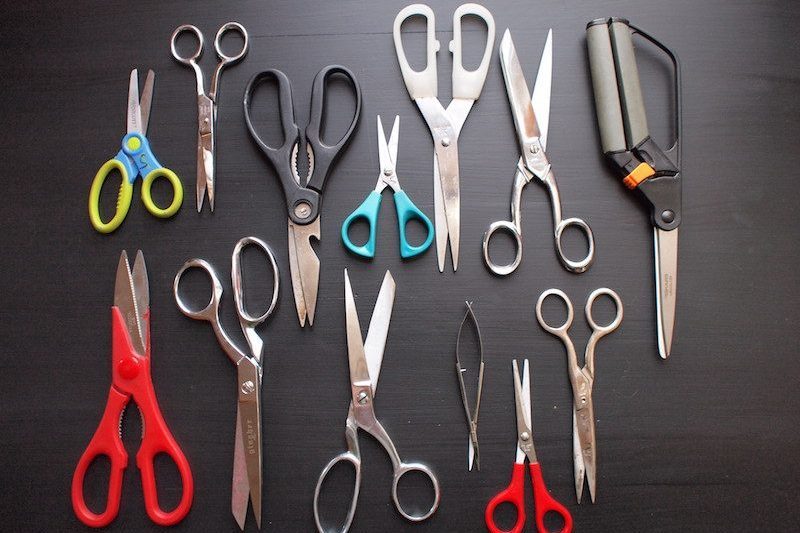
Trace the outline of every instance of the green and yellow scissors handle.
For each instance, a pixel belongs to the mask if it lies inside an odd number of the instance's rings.
[[[148,72],[141,101],[139,97],[138,74],[137,70],[133,69],[130,76],[127,112],[127,134],[123,137],[120,150],[114,157],[101,166],[94,178],[91,188],[88,207],[91,223],[98,232],[107,234],[117,229],[127,215],[132,199],[134,181],[140,176],[144,179],[141,196],[147,210],[156,217],[165,218],[173,216],[181,206],[183,199],[183,188],[180,180],[174,172],[164,167],[156,160],[146,136],[152,98],[154,75],[152,70]],[[106,180],[115,168],[122,176],[115,214],[110,221],[104,222],[100,215],[99,201],[102,188]],[[153,182],[160,177],[165,177],[170,183],[173,190],[173,197],[169,206],[161,209],[152,199],[151,190]]]

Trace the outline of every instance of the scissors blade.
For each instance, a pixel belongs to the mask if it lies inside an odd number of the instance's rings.
[[[446,251],[448,239],[447,222],[441,186],[441,178],[439,170],[438,156],[434,150],[434,181],[434,214],[435,236],[438,267],[440,272],[444,272],[444,267],[446,256]]]
[[[198,139],[197,172],[196,191],[198,212],[201,212],[205,192],[208,191],[209,203],[212,213],[214,209],[214,200],[215,168],[214,162],[215,144],[214,134],[216,118],[214,100],[203,94],[198,96]]]
[[[146,135],[149,123],[150,111],[151,107],[154,83],[154,71],[150,69],[147,74],[142,94],[140,100],[141,134]]]
[[[345,285],[345,302],[346,328],[350,377],[352,387],[363,387],[371,384],[370,374],[367,364],[355,302],[347,269],[344,270]]]
[[[250,491],[248,484],[247,469],[244,452],[241,425],[241,411],[237,402],[237,410],[234,455],[231,500],[231,510],[234,517],[241,530],[244,531]]]
[[[389,270],[386,271],[370,321],[367,335],[364,345],[364,349],[368,371],[370,375],[373,397],[376,391],[390,322],[396,290],[396,284]]]
[[[656,297],[658,338],[660,356],[665,359],[670,355],[673,336],[676,308],[677,271],[678,249],[678,229],[666,231],[654,227],[655,259]]]
[[[289,253],[291,276],[296,308],[301,328],[304,327],[307,319],[309,326],[313,325],[318,289],[320,266],[319,260],[311,245],[311,237],[316,238],[318,242],[320,238],[320,217],[318,216],[314,222],[306,225],[298,225],[288,218]]]
[[[474,463],[475,455],[475,451],[471,434],[468,438],[468,471],[472,471]]]
[[[532,139],[541,138],[540,130],[536,118],[525,78],[509,31],[507,28],[501,42],[500,53],[501,65],[507,93],[521,151],[524,153],[525,147]]]
[[[149,310],[149,284],[145,261],[141,250],[138,250],[134,263],[132,271],[132,278],[133,294],[135,299],[138,321],[141,327],[143,354],[147,351],[149,329],[149,325],[145,318]]]
[[[552,82],[553,57],[552,42],[552,28],[548,33],[542,54],[537,74],[531,99],[535,119],[539,129],[539,137],[542,148],[546,150],[549,122]]]
[[[238,365],[239,378],[238,382],[240,388],[238,405],[240,416],[240,428],[242,436],[242,447],[245,459],[250,499],[258,527],[260,530],[261,518],[262,463],[261,415],[260,410],[260,385],[259,370],[256,364],[248,358],[243,358]],[[249,382],[252,389],[248,394],[242,394]]]
[[[528,361],[526,358],[523,364],[523,377],[521,381],[517,360],[512,360],[512,365],[515,389],[515,408],[516,412],[518,441],[516,462],[519,463],[523,461],[526,454],[532,462],[535,462],[535,452],[533,447],[530,410],[531,412],[530,397],[530,383]],[[529,452],[521,448],[519,444],[522,433],[526,433],[529,435],[528,444]]]
[[[138,72],[136,68],[131,71],[129,82],[127,120],[127,133],[142,133],[142,124],[141,111],[138,86]]]
[[[385,134],[380,115],[378,115],[377,118],[378,142],[379,160],[382,177],[384,175],[384,171],[388,169],[391,170],[394,168],[394,164],[389,146]],[[394,129],[391,133],[394,134]],[[390,143],[391,141],[391,135],[390,137]]]
[[[595,500],[596,476],[596,447],[595,426],[592,401],[590,397],[586,406],[578,412],[573,405],[573,441],[575,464],[575,483],[577,502],[581,503],[584,484],[584,479],[588,479],[589,490],[592,504]]]
[[[141,320],[142,314],[137,309],[137,300],[135,295],[135,291],[128,260],[127,253],[123,250],[121,254],[116,273],[115,289],[114,296],[114,306],[118,308],[122,316],[133,347],[139,355],[143,355],[146,353],[145,348],[143,330]]]

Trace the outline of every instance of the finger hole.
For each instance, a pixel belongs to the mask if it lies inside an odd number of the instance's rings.
[[[403,472],[397,480],[395,490],[396,502],[399,510],[404,517],[412,521],[418,521],[423,520],[433,514],[438,506],[438,497],[434,480],[428,472],[418,467],[411,467]]]
[[[563,516],[559,513],[553,510],[549,510],[544,514],[543,521],[544,525],[547,532],[557,533],[563,531],[566,522]]]
[[[406,243],[415,248],[424,244],[428,237],[428,227],[418,216],[414,216],[405,221],[405,229],[404,227]]]
[[[492,520],[495,526],[503,532],[512,531],[518,519],[518,512],[516,506],[510,502],[504,501],[495,507],[492,514]]]
[[[170,510],[175,509],[180,502],[183,493],[182,486],[182,482],[177,465],[170,455],[164,452],[156,454],[153,458],[154,481],[156,497],[159,509],[164,510]]]
[[[211,275],[203,264],[194,263],[190,261],[185,264],[176,276],[174,284],[174,293],[176,302],[183,313],[192,317],[199,317],[208,312],[214,302],[214,284]],[[210,291],[211,296],[207,298]]]
[[[257,130],[257,134],[261,141],[269,147],[278,147],[283,145],[286,141],[281,121],[281,106],[278,80],[272,75],[262,75],[254,82],[249,95],[249,102],[247,106],[247,110],[253,129]],[[286,111],[291,113],[291,109]]]
[[[237,23],[229,23],[220,28],[215,39],[215,50],[220,57],[225,60],[230,62],[239,60],[243,57],[247,50],[249,40],[245,28]]]
[[[351,462],[347,460],[340,460],[334,464],[321,481],[315,498],[315,514],[321,530],[326,531],[344,531],[351,521],[350,510],[354,502],[356,486],[356,470]],[[342,487],[351,487],[350,491],[342,490]]]
[[[521,261],[522,253],[522,242],[521,237],[515,227],[511,224],[507,222],[494,222],[487,231],[484,241],[484,256],[487,266],[495,273],[501,275],[506,275],[516,270]],[[499,256],[503,262],[495,262],[493,258]]]
[[[319,130],[320,140],[325,144],[332,146],[337,145],[342,142],[350,127],[356,114],[358,101],[354,83],[348,76],[341,72],[331,72],[325,81],[323,107]],[[337,135],[330,134],[336,140],[332,144],[325,140],[329,136],[329,132],[341,132]],[[329,114],[328,110],[336,110]]]
[[[609,289],[597,289],[592,293],[587,301],[586,308],[586,318],[593,330],[611,330],[616,328],[622,320],[622,304],[617,294]],[[599,312],[596,308],[596,305],[599,300]],[[599,318],[599,322],[595,318],[596,313]]]
[[[118,165],[113,165],[107,173],[98,193],[97,208],[100,219],[107,225],[122,207],[120,204],[122,200],[122,187],[126,179]],[[114,210],[108,219],[105,218],[103,211],[105,211],[102,207],[108,205],[114,206]]]
[[[160,211],[160,215],[168,216],[174,208],[174,204],[178,196],[175,185],[170,177],[163,173],[157,173],[143,186],[142,195],[149,195],[150,199],[155,207]]]
[[[593,258],[594,248],[593,237],[590,229],[586,223],[579,219],[572,218],[565,220],[558,226],[556,236],[556,242],[559,254],[563,262],[572,270],[579,272],[584,271],[589,265]],[[577,260],[570,259],[578,256]]]
[[[545,292],[541,295],[537,304],[537,316],[542,326],[555,331],[564,330],[568,329],[572,322],[573,318],[573,310],[570,302],[565,294],[556,288]],[[557,326],[553,326],[551,321],[545,318],[545,313],[551,316],[555,315],[558,317]]]
[[[462,15],[461,20],[462,58],[462,66],[465,70],[473,72],[478,69],[483,58],[487,44],[488,36],[488,24],[481,16],[471,13]]]
[[[88,466],[83,479],[82,492],[85,505],[92,513],[98,514],[102,514],[108,506],[110,475],[111,477],[111,462],[109,457],[105,455],[97,455]]]
[[[240,311],[246,319],[256,322],[263,320],[270,314],[274,307],[275,297],[275,266],[267,251],[255,242],[248,242],[243,244],[238,254],[238,264],[233,264],[233,273],[239,277],[241,286],[237,302]],[[252,300],[262,303],[254,314],[247,309],[247,303]],[[268,295],[267,298],[248,299],[246,295],[248,291],[257,295]],[[234,278],[234,287],[236,282]]]
[[[413,14],[404,20],[400,27],[400,31],[402,46],[407,62],[414,71],[421,72],[427,68],[427,31],[428,21],[427,17],[421,14]]]
[[[186,63],[197,59],[201,56],[203,47],[203,38],[198,28],[191,25],[184,25],[177,28],[172,35],[171,44],[171,50],[174,57],[179,61]]]

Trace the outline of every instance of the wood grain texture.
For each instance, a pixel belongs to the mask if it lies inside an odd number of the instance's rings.
[[[492,277],[483,265],[479,246],[485,226],[507,214],[517,149],[496,52],[482,96],[467,121],[460,139],[462,230],[460,271],[438,274],[434,249],[415,262],[400,262],[393,208],[381,210],[377,257],[371,264],[354,259],[339,242],[340,223],[374,185],[377,174],[374,115],[401,115],[398,173],[405,190],[432,217],[431,142],[425,124],[403,86],[391,39],[392,19],[405,2],[208,2],[4,2],[0,49],[3,186],[0,333],[3,362],[0,378],[0,487],[0,529],[11,531],[83,531],[72,513],[68,491],[72,472],[100,417],[110,379],[110,319],[114,271],[120,249],[144,251],[151,279],[153,378],[163,414],[194,468],[196,495],[191,515],[174,531],[236,531],[229,509],[235,410],[235,371],[218,347],[210,328],[183,317],[171,298],[172,277],[186,258],[204,257],[217,266],[228,291],[230,251],[238,238],[252,233],[269,241],[281,261],[282,294],[276,316],[265,326],[264,437],[264,531],[310,531],[313,527],[311,501],[318,472],[342,448],[348,394],[341,270],[349,267],[365,328],[385,269],[391,269],[398,288],[376,409],[404,458],[430,463],[442,480],[443,500],[437,515],[419,526],[403,522],[390,503],[390,464],[376,443],[363,437],[364,479],[353,531],[482,531],[485,503],[510,480],[514,441],[512,357],[532,359],[534,437],[548,487],[573,513],[577,531],[798,531],[800,402],[794,392],[800,293],[796,173],[798,166],[798,3],[713,1],[489,2],[499,33],[510,26],[527,75],[532,82],[548,26],[554,29],[554,86],[548,152],[558,175],[566,216],[583,216],[596,233],[597,262],[585,275],[573,276],[560,267],[552,247],[550,209],[545,192],[533,183],[523,194],[525,257],[519,270],[507,279]],[[583,31],[588,19],[624,15],[678,51],[684,70],[684,220],[681,232],[676,340],[671,361],[659,360],[655,343],[651,232],[644,211],[602,164]],[[307,120],[311,80],[329,62],[350,66],[362,82],[364,105],[360,127],[327,185],[323,207],[320,292],[314,329],[299,329],[290,290],[283,197],[274,174],[249,138],[241,111],[242,88],[253,73],[266,68],[282,68],[294,83],[298,122]],[[623,326],[598,344],[595,396],[599,453],[598,504],[576,506],[572,478],[570,394],[563,347],[537,325],[532,308],[540,292],[553,286],[565,289],[580,310],[591,289],[606,285],[618,291],[626,306]],[[164,222],[148,215],[134,191],[134,203],[124,225],[110,237],[93,232],[85,205],[95,169],[116,153],[123,132],[127,76],[132,67],[155,69],[156,81],[149,136],[157,158],[182,176],[187,200],[176,218]],[[251,50],[243,62],[223,73],[220,91],[216,213],[197,214],[194,205],[196,115],[193,74],[169,55],[169,35],[180,23],[198,24],[208,39],[226,20],[239,20],[250,30]],[[487,368],[480,426],[482,472],[466,472],[466,430],[454,369],[455,339],[465,299],[473,300],[484,338]],[[135,456],[138,418],[129,414],[125,441],[131,456],[115,530],[158,531],[145,515]],[[670,136],[667,72],[661,59],[642,50],[639,57],[651,128],[659,141]],[[458,1],[436,2],[441,100],[449,100],[451,18]],[[177,472],[160,469],[163,502],[176,501]],[[266,296],[268,278],[250,262],[253,294]],[[580,350],[589,331],[579,310],[574,329]],[[232,301],[227,300],[224,321],[239,341]],[[467,45],[478,43],[483,35],[468,25]],[[215,59],[208,49],[202,63],[208,74]],[[264,113],[263,127],[276,126],[274,114]]]

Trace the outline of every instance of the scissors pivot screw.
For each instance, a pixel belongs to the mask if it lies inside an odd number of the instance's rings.
[[[392,169],[387,167],[383,170],[383,174],[388,177],[389,175],[390,177],[392,173]]]
[[[527,442],[530,438],[530,434],[526,431],[524,432],[522,432],[520,436],[521,440],[525,441]]]
[[[665,210],[661,215],[662,220],[667,223],[671,223],[674,221],[675,217],[675,213],[671,210]]]
[[[300,202],[295,208],[295,215],[300,218],[305,219],[310,215],[311,211],[311,206],[305,202]]]
[[[450,145],[450,141],[448,137],[445,137],[441,139],[441,145],[445,147],[447,147]]]
[[[243,383],[241,389],[244,394],[250,394],[254,392],[255,390],[255,385],[252,381],[248,380]]]
[[[361,391],[358,395],[358,401],[360,404],[364,404],[367,402],[368,396],[366,392],[365,391]]]

